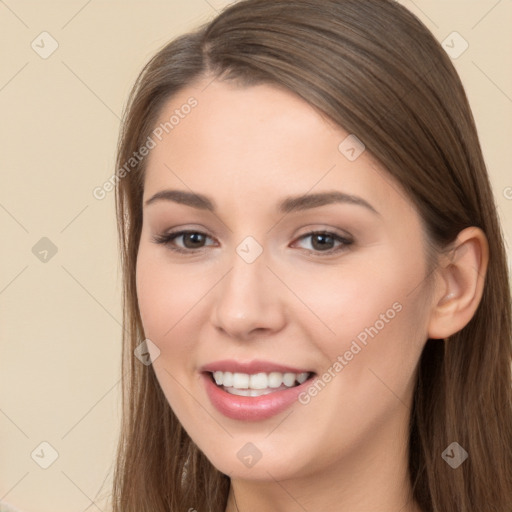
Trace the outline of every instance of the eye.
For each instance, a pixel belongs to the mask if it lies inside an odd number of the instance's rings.
[[[156,235],[152,238],[155,243],[168,246],[171,250],[182,253],[191,253],[203,249],[207,246],[215,245],[215,243],[206,244],[206,240],[213,240],[207,234],[199,231],[185,230],[173,232],[160,235]],[[354,242],[352,240],[329,231],[314,231],[301,236],[298,240],[304,240],[311,239],[310,248],[304,247],[309,252],[316,255],[337,253],[344,250]],[[181,244],[176,243],[181,240]]]
[[[302,240],[311,239],[310,244],[310,248],[305,249],[314,254],[319,255],[318,253],[326,253],[330,254],[345,250],[347,246],[352,245],[353,240],[344,237],[332,232],[326,231],[316,231],[305,234],[297,240]]]
[[[169,233],[161,235],[157,235],[152,238],[155,243],[166,245],[172,250],[179,252],[188,253],[205,247],[204,243],[208,239],[212,239],[206,234],[199,231],[177,231],[179,232]],[[183,246],[177,245],[174,242],[181,239]]]

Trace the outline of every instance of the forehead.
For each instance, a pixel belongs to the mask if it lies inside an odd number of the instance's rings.
[[[164,137],[177,152],[187,141],[189,147],[201,145],[203,151],[214,149],[218,155],[224,150],[224,157],[233,154],[245,161],[269,154],[282,154],[290,158],[300,149],[293,145],[299,140],[308,147],[322,145],[333,150],[332,141],[325,138],[328,131],[337,133],[333,135],[336,140],[346,133],[324,117],[313,107],[292,92],[270,84],[263,84],[247,87],[240,87],[229,82],[213,80],[200,82],[182,90],[164,105],[156,124],[162,126],[173,116],[175,124]],[[256,155],[246,151],[241,154],[236,152],[241,149],[237,143],[243,140],[248,150],[260,147],[264,150]],[[197,105],[190,110],[186,106],[193,99]],[[190,112],[177,118],[185,110]]]
[[[247,205],[254,203],[259,205],[273,198],[335,188],[343,192],[363,196],[378,209],[393,200],[390,205],[396,209],[410,206],[399,187],[357,139],[292,92],[268,84],[246,87],[241,87],[225,82],[203,80],[182,90],[168,101],[161,110],[155,129],[160,127],[161,137],[149,154],[145,183],[145,198],[165,188],[176,188],[213,194],[219,197],[219,202],[237,197]]]

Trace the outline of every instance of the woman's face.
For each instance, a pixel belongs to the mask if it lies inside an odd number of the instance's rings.
[[[296,95],[267,84],[243,88],[223,82],[206,80],[182,91],[165,105],[151,137],[144,188],[143,225],[137,263],[137,293],[145,334],[152,343],[153,367],[168,402],[191,438],[219,470],[234,477],[262,480],[294,478],[337,467],[354,467],[404,455],[416,366],[427,337],[426,264],[420,218],[401,189],[352,136],[329,121]]]

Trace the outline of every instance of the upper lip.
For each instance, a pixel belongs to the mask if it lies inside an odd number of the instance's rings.
[[[294,373],[298,374],[303,373],[312,373],[311,370],[298,368],[262,360],[254,360],[246,362],[231,360],[221,360],[203,365],[200,369],[201,372],[210,372],[221,371],[226,372],[251,374],[276,372],[287,373]]]

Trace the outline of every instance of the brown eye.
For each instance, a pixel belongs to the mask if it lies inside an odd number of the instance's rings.
[[[321,233],[317,234],[311,236],[312,242],[312,247],[316,250],[328,250],[334,248],[335,239],[330,235]]]
[[[206,237],[204,234],[197,232],[189,232],[181,235],[183,243],[186,248],[192,249],[196,249],[202,247],[205,241]]]
[[[311,239],[310,247],[303,247],[310,252],[323,253],[329,253],[341,251],[354,242],[351,240],[331,232],[312,232],[300,237],[299,240]]]
[[[211,238],[204,233],[197,231],[181,231],[177,232],[154,236],[152,240],[156,243],[166,245],[172,250],[179,252],[191,252],[202,249],[206,246],[211,244],[206,244],[206,241]],[[181,239],[181,243],[177,243],[180,241]]]

